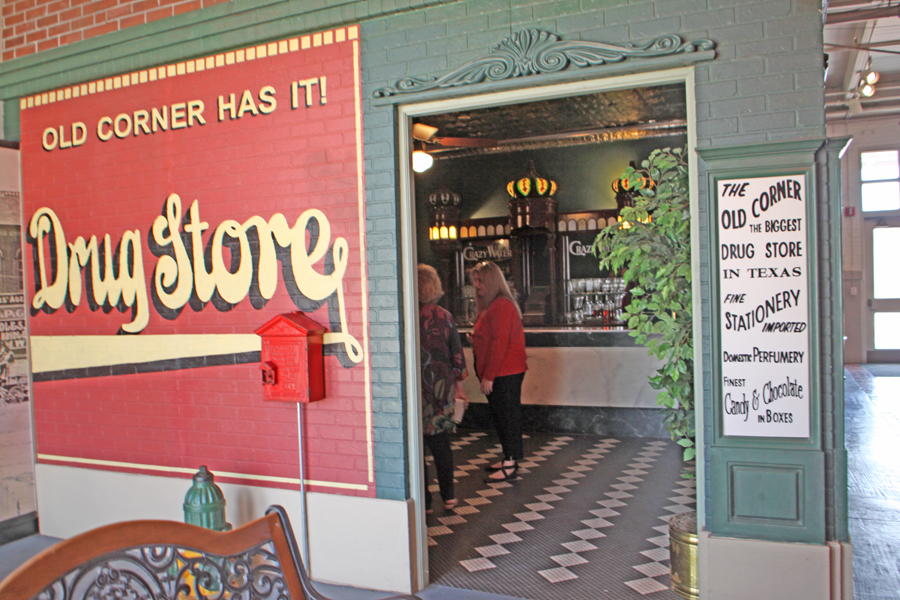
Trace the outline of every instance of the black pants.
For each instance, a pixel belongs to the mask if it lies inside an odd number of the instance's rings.
[[[447,431],[435,434],[423,436],[425,444],[431,453],[433,457],[437,475],[441,498],[445,501],[455,498],[453,473],[454,469],[452,452],[450,444],[450,435]],[[425,503],[426,509],[430,509],[432,504],[432,495],[428,488],[427,466],[425,466]]]
[[[492,392],[487,396],[493,422],[498,434],[503,451],[505,460],[512,459],[518,461],[524,457],[522,432],[523,424],[521,405],[521,389],[524,377],[524,372],[519,374],[497,377],[493,382]]]

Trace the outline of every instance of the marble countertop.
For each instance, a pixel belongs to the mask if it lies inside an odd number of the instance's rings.
[[[525,329],[526,347],[634,347],[639,346],[630,335],[630,330],[623,327],[614,327],[604,328],[580,326],[562,326],[558,327],[533,327]],[[463,344],[469,346],[465,334],[471,333],[471,327],[458,329],[463,338]]]

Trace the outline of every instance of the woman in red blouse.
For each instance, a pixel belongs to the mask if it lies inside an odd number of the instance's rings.
[[[487,477],[487,481],[503,481],[517,477],[518,463],[523,457],[521,398],[521,386],[527,369],[524,333],[520,309],[511,294],[502,272],[494,262],[484,261],[477,264],[472,271],[472,279],[476,294],[477,317],[471,337],[476,371],[482,392],[486,395],[491,412],[492,420],[499,436],[504,455],[503,460],[486,468],[493,473]]]

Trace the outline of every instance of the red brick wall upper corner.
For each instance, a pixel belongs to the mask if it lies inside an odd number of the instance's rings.
[[[3,4],[0,16],[2,23],[2,60],[6,61],[135,26],[155,21],[231,0],[7,0]]]

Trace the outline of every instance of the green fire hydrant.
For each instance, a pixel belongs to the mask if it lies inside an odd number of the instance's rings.
[[[193,477],[193,484],[186,494],[183,505],[185,518],[185,523],[196,525],[209,529],[219,531],[228,531],[233,528],[225,519],[225,500],[222,491],[214,482],[213,475],[204,464]]]

